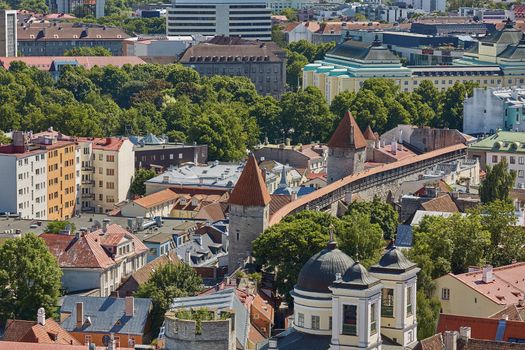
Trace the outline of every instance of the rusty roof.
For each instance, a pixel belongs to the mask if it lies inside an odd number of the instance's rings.
[[[71,334],[70,334],[65,330],[56,322],[51,318],[47,318],[43,326],[35,321],[17,320],[9,320],[8,319],[2,340],[7,341],[11,341],[31,343],[56,344],[81,345]]]
[[[245,206],[265,206],[270,202],[271,198],[269,194],[260,169],[254,156],[250,155],[246,164],[229,198],[229,204],[235,204]]]
[[[365,131],[363,135],[366,140],[377,140],[376,136],[372,130],[369,124]]]
[[[497,338],[498,328],[501,324],[500,319],[476,317],[446,314],[440,314],[437,328],[438,332],[453,331],[459,331],[460,327],[471,327],[471,337],[475,339],[486,340],[494,340],[509,341],[509,338],[522,338],[525,334],[525,322],[521,321],[513,321],[505,320],[504,327],[500,327],[500,331],[503,331],[499,340]]]
[[[288,214],[310,202],[328,194],[336,190],[357,180],[365,178],[371,175],[377,174],[427,160],[440,155],[461,150],[465,150],[468,147],[462,143],[446,147],[412,157],[406,158],[402,160],[368,169],[343,178],[309,194],[302,196],[296,200],[282,207],[273,214],[270,219],[270,226],[277,223]]]
[[[368,145],[360,129],[352,115],[350,111],[347,111],[327,144],[328,148],[352,148],[359,149],[364,148]]]
[[[178,195],[172,190],[168,188],[151,194],[135,200],[133,202],[138,205],[144,208],[151,208],[161,204],[177,199]]]
[[[460,212],[457,206],[448,193],[446,194],[439,195],[439,196],[421,204],[421,207],[426,211],[450,212]]]

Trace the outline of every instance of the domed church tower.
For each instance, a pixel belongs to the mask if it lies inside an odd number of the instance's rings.
[[[370,267],[370,274],[376,278],[381,280],[383,285],[381,293],[381,330],[382,334],[391,339],[396,343],[408,347],[414,346],[417,341],[416,296],[416,290],[417,274],[420,270],[415,263],[408,260],[400,250],[391,243],[387,251],[382,257],[377,265]]]
[[[356,350],[360,349],[373,350],[381,350],[382,341],[381,334],[381,325],[380,298],[382,285],[380,280],[370,275],[364,266],[358,262],[356,262],[347,269],[343,275],[338,275],[336,279],[329,288],[332,292],[332,304],[333,322],[332,337],[330,346],[330,350]]]
[[[344,116],[331,138],[327,144],[329,148],[327,162],[327,172],[328,182],[331,183],[359,171],[363,171],[366,158],[366,152],[367,142],[356,122],[349,111]]]
[[[335,241],[331,239],[326,248],[321,251],[310,258],[301,270],[298,277],[298,281],[291,293],[294,300],[294,328],[301,332],[311,334],[331,336],[332,332],[332,296],[329,287],[336,278],[344,273],[348,268],[354,264],[353,259],[338,249]]]

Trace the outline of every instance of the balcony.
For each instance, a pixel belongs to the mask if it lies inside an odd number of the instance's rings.
[[[82,193],[81,196],[81,198],[86,199],[95,199],[95,194],[93,193]]]
[[[356,324],[343,324],[342,334],[347,335],[355,336],[357,335],[356,328]]]
[[[91,166],[82,166],[82,171],[91,172],[95,172],[95,167]]]
[[[384,317],[393,317],[393,305],[382,305],[381,310],[381,316]]]
[[[95,183],[95,181],[93,180],[83,180],[81,181],[82,185],[89,185],[93,186]]]

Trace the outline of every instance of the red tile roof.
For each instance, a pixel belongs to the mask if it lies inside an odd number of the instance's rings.
[[[497,319],[501,319],[505,317],[503,316],[506,316],[508,320],[519,321],[523,321],[523,320],[517,307],[513,304],[514,305],[509,305],[505,307],[500,311],[490,316],[490,318]]]
[[[45,233],[39,236],[44,240],[50,251],[57,258],[61,268],[100,268],[105,269],[116,264],[116,260],[104,249],[102,245],[112,245],[121,240],[125,236],[131,239],[134,244],[135,254],[139,254],[147,251],[148,249],[139,239],[120,226],[115,224],[110,224],[107,228],[107,232],[103,234],[102,229],[92,232],[86,234],[77,238],[76,236]]]
[[[365,131],[363,135],[366,140],[376,140],[376,136],[372,130],[369,124]]]
[[[285,195],[273,194],[271,195],[270,208],[270,216],[281,208],[287,204],[291,202],[291,196],[289,195]]]
[[[356,149],[365,148],[367,145],[366,141],[362,133],[355,120],[349,111],[347,111],[338,126],[336,130],[327,144],[328,148],[354,148]]]
[[[265,206],[269,203],[271,199],[260,169],[254,156],[250,155],[248,160],[230,196],[229,201],[230,204],[235,204],[245,206]]]
[[[450,196],[449,194],[443,194],[435,198],[421,204],[421,208],[422,206],[425,211],[453,212],[460,212],[457,206]]]
[[[346,177],[336,182],[330,184],[318,190],[306,195],[302,196],[296,200],[284,206],[273,214],[270,218],[270,226],[277,223],[290,213],[302,207],[306,204],[314,200],[331,193],[336,190],[357,180],[365,178],[371,175],[394,169],[398,169],[407,165],[427,160],[443,154],[464,150],[468,147],[461,143],[439,149],[423,154],[408,158],[360,172]]]
[[[138,205],[144,208],[151,208],[178,198],[178,196],[173,190],[169,189],[165,189],[132,201]]]
[[[11,341],[31,343],[56,344],[61,344],[76,345],[80,344],[76,339],[51,318],[46,320],[44,326],[34,321],[18,320],[8,320],[6,326],[3,338],[4,341]]]
[[[493,269],[493,278],[492,282],[486,283],[482,283],[482,270],[454,275],[449,273],[449,275],[463,283],[494,302],[494,303],[502,305],[516,304],[524,298],[525,290],[525,262],[522,262],[496,268]]]
[[[475,339],[490,340],[496,340],[496,335],[498,331],[498,327],[500,323],[499,319],[477,317],[473,317],[445,314],[440,314],[438,325],[438,332],[451,331],[459,331],[460,327],[466,326],[471,328],[471,337]],[[525,338],[525,322],[521,321],[505,321],[505,325],[503,335],[500,341],[509,341],[509,338]]]
[[[79,137],[77,141],[92,142],[93,149],[103,150],[110,151],[118,151],[127,139],[128,138],[118,137],[96,138]]]

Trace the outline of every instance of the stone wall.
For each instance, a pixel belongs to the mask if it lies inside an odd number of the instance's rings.
[[[196,322],[192,320],[184,320],[176,318],[167,317],[165,325],[165,349],[174,350],[235,350],[236,346],[236,334],[232,318],[226,320],[202,321],[200,330],[198,330]]]
[[[418,127],[410,125],[400,125],[395,128],[388,131],[381,135],[381,140],[388,144],[394,141],[401,143],[409,144],[413,148],[421,153],[428,152],[442,148],[462,143],[467,145],[468,141],[465,137],[465,135],[454,129],[439,129],[427,127]]]
[[[344,177],[363,170],[366,156],[366,149],[364,148],[360,150],[351,150],[339,148],[333,148],[329,150],[327,162],[327,174],[329,183],[336,181]]]
[[[269,207],[244,207],[239,205],[231,204],[229,214],[229,235],[228,264],[228,270],[230,273],[236,269],[242,260],[251,254],[252,246],[252,242],[267,228],[269,219]]]

